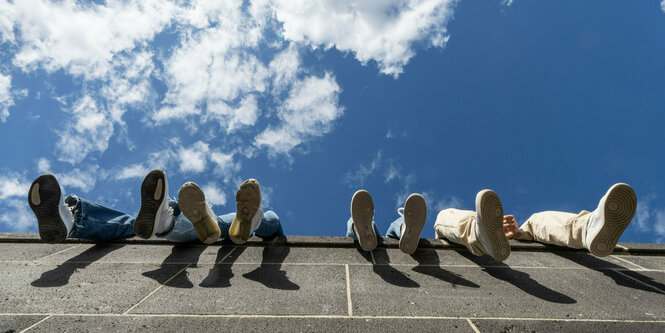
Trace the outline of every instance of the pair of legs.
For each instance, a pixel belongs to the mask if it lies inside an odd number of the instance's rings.
[[[419,194],[414,193],[409,196],[406,201],[404,207],[399,209],[398,212],[401,216],[391,223],[386,233],[386,237],[396,238],[400,240],[399,246],[402,251],[408,254],[414,253],[417,248],[421,232],[426,220],[427,212],[427,207],[424,198]],[[378,229],[373,220],[374,208],[373,202],[369,193],[364,190],[359,190],[353,195],[351,206],[351,217],[347,223],[347,237],[351,237],[358,241],[362,249],[366,251],[372,251],[377,245],[377,241]]]
[[[517,223],[512,215],[503,216],[503,208],[499,197],[491,190],[480,191],[476,197],[476,212],[456,209],[444,209],[438,215],[434,226],[437,238],[444,238],[454,243],[464,245],[475,255],[489,255],[500,262],[507,259],[510,254],[509,238],[532,241],[580,249],[585,247],[595,256],[603,257],[612,253],[621,235],[632,219],[636,210],[637,202],[634,190],[627,184],[620,183],[612,186],[600,200],[596,209],[592,212],[583,211],[578,214],[552,211],[547,211],[534,214],[518,229]]]
[[[51,243],[62,241],[68,237],[84,239],[96,242],[104,242],[137,235],[143,238],[149,238],[154,235],[176,243],[192,242],[197,239],[210,244],[220,238],[230,238],[237,243],[244,243],[254,233],[260,237],[281,236],[283,232],[279,218],[274,212],[269,211],[264,214],[260,207],[260,188],[257,181],[251,179],[244,182],[236,193],[238,212],[217,216],[205,202],[203,191],[195,183],[186,183],[181,189],[179,202],[168,199],[168,185],[165,173],[161,170],[153,170],[146,176],[141,187],[141,209],[136,218],[129,215],[80,198],[74,195],[62,198],[60,185],[54,175],[41,175],[31,185],[28,196],[29,204],[37,218],[40,236],[44,241]]]

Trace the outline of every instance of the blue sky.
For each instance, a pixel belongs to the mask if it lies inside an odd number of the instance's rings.
[[[506,213],[513,213],[521,224],[532,213],[544,210],[592,211],[611,184],[625,181],[635,188],[639,202],[637,215],[620,240],[624,242],[665,242],[665,12],[659,1],[505,1],[389,0],[360,3],[353,1],[225,1],[220,4],[206,1],[0,1],[0,145],[3,157],[0,166],[0,232],[36,232],[37,226],[26,200],[29,184],[42,172],[54,172],[67,192],[134,215],[138,210],[141,180],[150,169],[160,167],[168,173],[171,197],[186,180],[199,183],[218,214],[233,212],[235,187],[245,178],[258,178],[264,192],[263,209],[272,209],[281,217],[286,234],[344,236],[351,195],[361,187],[371,192],[375,205],[375,220],[383,233],[410,192],[423,193],[428,203],[429,215],[422,237],[434,237],[432,227],[438,210],[450,207],[472,209],[476,192],[487,187],[499,193]]]

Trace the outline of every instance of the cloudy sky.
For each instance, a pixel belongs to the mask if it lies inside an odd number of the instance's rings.
[[[627,182],[636,189],[639,205],[635,219],[620,241],[665,243],[665,1],[519,1],[387,0],[365,1],[327,0],[195,1],[131,0],[88,1],[0,0],[0,231],[37,232],[37,225],[26,201],[29,184],[41,173],[54,173],[67,192],[130,214],[138,212],[140,184],[146,173],[155,167],[166,170],[173,198],[184,181],[194,181],[201,185],[217,214],[233,212],[235,187],[245,178],[258,178],[264,193],[263,209],[274,209],[282,219],[286,234],[344,236],[352,193],[363,187],[373,194],[378,228],[385,231],[410,192],[424,193],[430,212],[422,237],[432,237],[436,213],[447,206],[473,210],[476,191],[490,187],[500,195],[506,211],[522,222],[532,213],[543,210],[590,211],[614,182]]]

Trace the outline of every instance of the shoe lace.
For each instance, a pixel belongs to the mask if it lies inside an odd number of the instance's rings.
[[[404,215],[404,207],[401,207],[397,209],[398,214],[403,217]]]

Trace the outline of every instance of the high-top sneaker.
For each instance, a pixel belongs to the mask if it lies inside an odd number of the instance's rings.
[[[375,249],[377,245],[377,236],[374,229],[373,222],[374,207],[372,198],[366,190],[359,190],[353,195],[351,205],[351,214],[353,221],[353,229],[356,235],[361,248],[366,251],[371,251]]]
[[[427,206],[425,200],[422,195],[415,193],[409,196],[406,201],[403,209],[397,211],[404,217],[404,223],[402,227],[399,245],[400,250],[405,253],[410,254],[414,253],[416,251],[420,238],[421,232],[425,223],[427,215]]]
[[[627,184],[619,183],[612,186],[601,199],[596,210],[592,212],[588,222],[585,243],[590,252],[594,255],[600,257],[607,256],[612,253],[620,237],[631,221],[635,213],[637,205],[637,199],[634,190]]]
[[[44,241],[48,243],[63,242],[67,237],[73,228],[74,217],[70,209],[65,205],[64,200],[61,194],[61,188],[54,175],[50,174],[44,174],[35,179],[31,185],[28,196],[29,206],[33,211],[37,219],[40,237]]]
[[[141,204],[140,209],[134,224],[134,233],[139,237],[147,239],[158,233],[162,233],[170,229],[173,223],[173,211],[168,205],[168,184],[165,172],[159,169],[155,169],[148,173],[142,182],[141,191]]]
[[[503,208],[500,200],[497,194],[490,190],[486,189],[479,192],[476,197],[476,218],[475,223],[477,224],[475,230],[477,236],[486,253],[498,261],[503,261],[509,257],[510,253],[510,245],[503,231]]]
[[[185,217],[191,221],[198,236],[201,242],[205,244],[211,244],[218,240],[221,234],[221,231],[218,224],[217,216],[206,202],[204,193],[196,183],[191,182],[187,182],[180,188],[178,196],[178,206]]]
[[[261,201],[261,192],[259,182],[255,179],[248,179],[242,183],[236,193],[237,212],[229,231],[229,235],[232,241],[237,244],[242,244],[246,242],[254,231],[259,227],[263,215],[263,211],[260,207]]]

